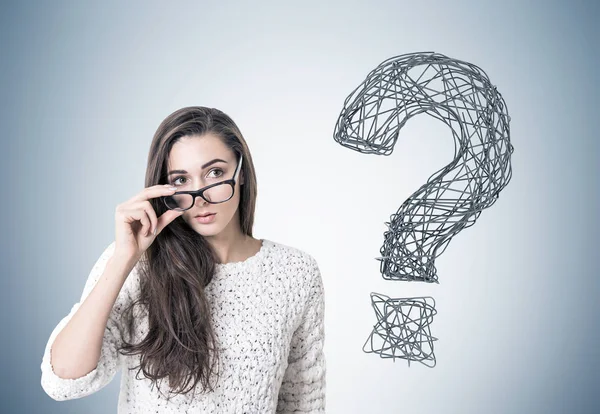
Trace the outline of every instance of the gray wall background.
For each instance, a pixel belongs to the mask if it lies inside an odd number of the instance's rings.
[[[598,413],[599,359],[598,196],[598,28],[599,8],[596,2],[383,1],[230,3],[191,2],[166,5],[161,2],[24,2],[3,2],[0,8],[0,61],[2,144],[0,168],[6,184],[1,205],[2,361],[2,413],[116,413],[120,374],[105,388],[87,398],[65,402],[52,401],[40,387],[42,352],[52,329],[79,298],[89,271],[104,247],[114,239],[114,207],[142,189],[149,143],[157,126],[170,112],[187,105],[215,106],[234,118],[248,141],[257,170],[259,189],[255,236],[298,247],[314,255],[320,264],[326,291],[327,412],[332,413]],[[387,219],[432,173],[450,160],[453,140],[446,126],[425,115],[413,119],[402,132],[395,153],[389,157],[367,156],[337,146],[331,136],[345,97],[385,58],[416,51],[434,51],[473,63],[485,70],[506,101],[511,120],[513,179],[492,208],[484,211],[474,226],[457,235],[437,262],[440,285],[383,281],[377,260]],[[434,296],[438,313],[432,325],[437,365],[434,369],[361,352],[375,320],[369,297],[371,290],[391,296]],[[312,197],[297,192],[311,188]]]

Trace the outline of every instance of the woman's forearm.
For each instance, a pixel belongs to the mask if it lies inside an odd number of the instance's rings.
[[[79,378],[87,374],[97,367],[101,353],[103,338],[109,316],[124,283],[137,261],[130,258],[114,255],[107,261],[105,269],[98,281],[90,293],[80,305],[76,312],[55,339],[51,349],[51,363],[55,373],[60,377],[74,379]]]

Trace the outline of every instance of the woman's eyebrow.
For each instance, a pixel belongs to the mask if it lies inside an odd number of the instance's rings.
[[[216,158],[204,164],[201,168],[204,169],[213,164],[217,162],[222,162],[227,163],[227,161],[217,158]],[[173,174],[185,174],[189,173],[185,170],[170,170],[172,171],[168,172],[167,176],[169,176]]]

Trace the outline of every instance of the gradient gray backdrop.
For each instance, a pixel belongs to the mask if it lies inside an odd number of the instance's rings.
[[[299,248],[315,256],[320,265],[326,290],[327,413],[590,413],[599,411],[600,360],[598,254],[598,66],[598,2],[447,1],[413,2],[394,1],[270,3],[187,2],[165,6],[163,2],[40,2],[1,3],[1,25],[2,174],[5,184],[2,202],[2,413],[115,413],[121,373],[107,387],[84,399],[54,402],[40,387],[42,352],[53,328],[78,300],[91,267],[105,246],[114,239],[114,207],[142,189],[150,138],[164,117],[183,106],[198,105],[217,107],[232,116],[247,139],[256,167],[259,186],[255,235]],[[480,66],[506,99],[511,124],[513,178],[494,206],[483,212],[475,225],[457,235],[437,262],[440,285],[383,281],[377,260],[388,217],[435,171],[450,161],[454,149],[448,127],[424,114],[408,122],[391,157],[365,155],[340,147],[331,136],[344,99],[378,63],[394,55],[431,50]],[[376,320],[368,294],[373,291],[393,296],[434,296],[438,313],[432,325],[437,365],[433,370],[417,363],[387,360],[361,350]]]

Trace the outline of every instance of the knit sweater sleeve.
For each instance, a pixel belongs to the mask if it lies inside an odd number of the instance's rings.
[[[292,336],[287,366],[278,396],[277,414],[298,413],[325,413],[326,392],[326,363],[324,351],[325,330],[324,325],[325,300],[323,283],[319,268],[315,259],[311,257],[310,263],[311,277],[308,297],[302,320]]]
[[[91,270],[84,287],[80,301],[74,304],[70,311],[57,325],[52,332],[44,350],[41,366],[41,385],[44,391],[54,400],[61,401],[85,397],[105,387],[114,377],[119,367],[119,361],[117,348],[122,342],[122,329],[119,322],[120,313],[125,307],[128,297],[125,291],[125,284],[122,288],[110,314],[104,333],[99,362],[93,370],[79,378],[71,379],[59,377],[54,371],[51,360],[51,347],[56,337],[66,325],[95,286],[104,271],[107,262],[114,252],[115,245],[114,240],[102,253]]]

